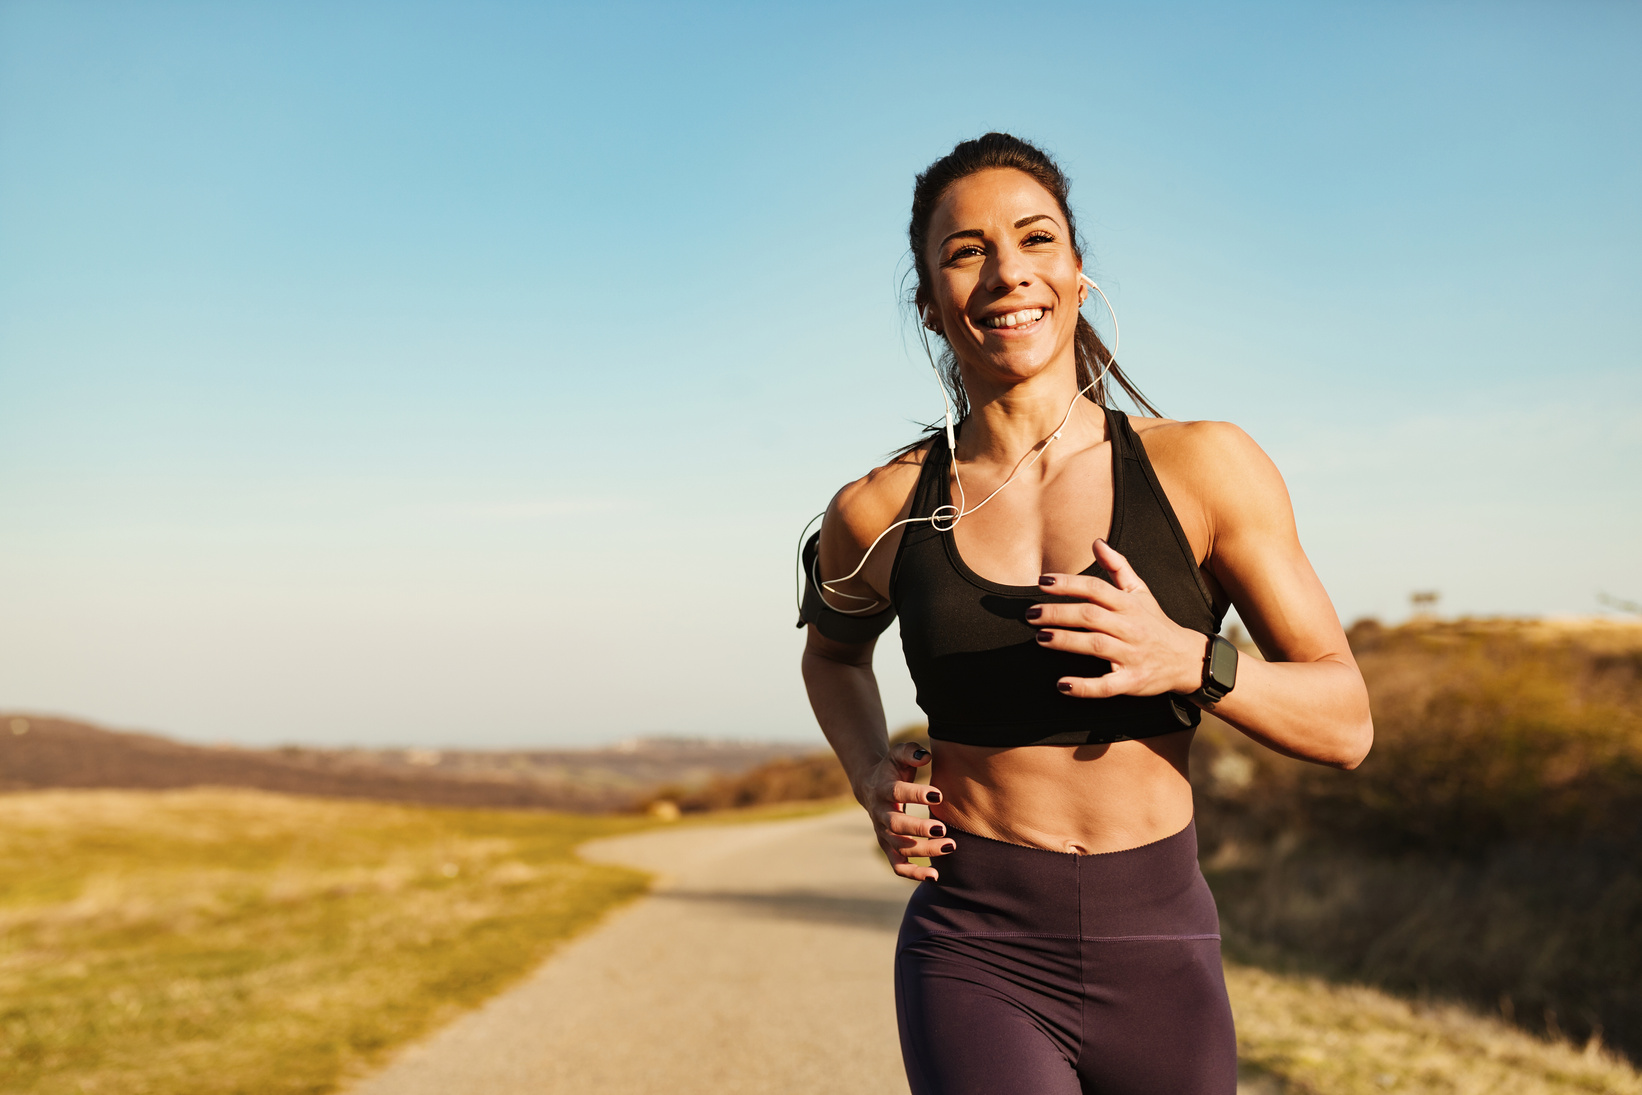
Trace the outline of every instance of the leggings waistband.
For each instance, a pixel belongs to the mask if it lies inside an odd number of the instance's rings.
[[[1195,821],[1178,833],[1147,845],[1110,853],[1083,855],[1020,846],[953,829],[957,850],[937,861],[940,881],[922,883],[908,911],[907,928],[919,934],[1002,934],[1121,939],[1165,938],[1218,935],[1218,920],[1213,900],[1198,866]]]

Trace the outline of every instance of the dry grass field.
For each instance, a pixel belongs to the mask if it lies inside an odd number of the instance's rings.
[[[172,792],[56,791],[0,795],[0,1090],[18,1095],[113,1092],[170,1095],[327,1092],[380,1061],[393,1049],[493,994],[534,967],[557,943],[644,887],[637,872],[581,862],[571,851],[583,839],[640,828],[642,819],[410,807],[289,797],[254,791],[193,790]],[[1378,990],[1231,960],[1227,970],[1251,1092],[1319,1095],[1400,1092],[1410,1095],[1642,1093],[1637,1073],[1598,1049],[1540,1038],[1455,1006],[1414,1004]],[[830,803],[780,806],[737,816],[769,819],[836,807]]]
[[[1206,870],[1216,894],[1230,951],[1274,968],[1302,968],[1334,978],[1376,984],[1413,997],[1459,1000],[1553,1037],[1603,1042],[1642,1059],[1642,627],[1507,621],[1422,622],[1394,629],[1359,624],[1350,635],[1371,693],[1376,723],[1375,749],[1359,770],[1345,774],[1286,760],[1207,720],[1192,762]]]
[[[1462,621],[1352,630],[1376,711],[1377,747],[1360,771],[1342,774],[1277,758],[1209,719],[1192,764],[1206,869],[1220,905],[1248,1091],[1299,1095],[1642,1094],[1642,1077],[1605,1047],[1642,1055],[1642,628]],[[638,872],[579,861],[572,849],[583,841],[656,823],[646,817],[446,808],[298,797],[253,790],[80,790],[0,794],[0,1090],[17,1095],[329,1093],[400,1046],[526,974],[560,942],[646,886]],[[830,757],[787,760],[664,795],[688,812],[836,795],[841,774]],[[799,804],[753,812],[764,817],[829,807]]]
[[[1236,1019],[1243,1092],[1247,1095],[1476,1095],[1642,1095],[1642,1076],[1620,1059],[1591,1042],[1583,1046],[1537,1037],[1502,1021],[1454,1004],[1412,1001],[1364,985],[1335,983],[1315,976],[1281,972],[1228,960],[1225,973]]]
[[[485,998],[530,969],[559,942],[645,887],[641,873],[576,860],[571,849],[588,838],[639,828],[640,819],[426,808],[290,797],[254,791],[51,791],[0,796],[0,1074],[8,1094],[280,1095],[324,1092],[382,1057],[384,1052]]]

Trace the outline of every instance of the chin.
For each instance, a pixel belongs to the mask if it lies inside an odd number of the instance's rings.
[[[1047,348],[1041,349],[1023,347],[1000,354],[994,353],[984,355],[978,363],[981,370],[1005,381],[1018,382],[1029,380],[1045,371],[1053,360],[1053,356]]]

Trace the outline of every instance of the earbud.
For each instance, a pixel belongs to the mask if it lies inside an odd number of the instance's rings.
[[[1080,271],[1078,276],[1080,281],[1086,284],[1094,293],[1099,295],[1106,306],[1112,322],[1114,338],[1112,351],[1113,355],[1120,341],[1120,330],[1115,312],[1111,305],[1109,300],[1094,280],[1086,274]]]
[[[1080,282],[1098,292],[1098,287],[1092,279],[1086,274],[1080,271],[1078,277]],[[1079,304],[1080,307],[1087,302],[1088,296],[1088,289],[1084,289]]]

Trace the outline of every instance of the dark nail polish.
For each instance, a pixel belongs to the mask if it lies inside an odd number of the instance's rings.
[[[1025,611],[1025,619],[1029,621],[1036,621],[1042,616],[1042,610],[1041,606],[1032,606]]]
[[[1048,642],[1052,640],[1054,636],[1052,631],[1046,630],[1042,630],[1037,633],[1036,638],[1038,642]]]
[[[913,759],[920,760],[930,755],[928,751],[920,747],[914,749]]]
[[[955,843],[949,842],[941,846],[940,851],[941,854],[951,854],[955,849]]]
[[[932,804],[938,804],[943,800],[940,792],[931,790],[926,796],[926,802]]]
[[[1056,580],[1053,576],[1047,575],[1040,575],[1037,583],[1041,586],[1052,586],[1056,584]]]
[[[944,826],[937,824],[931,827],[930,836],[936,838],[942,837],[946,835],[946,833]]]
[[[1061,681],[1057,683],[1057,689],[1063,693],[1070,693],[1072,689],[1071,682]]]

